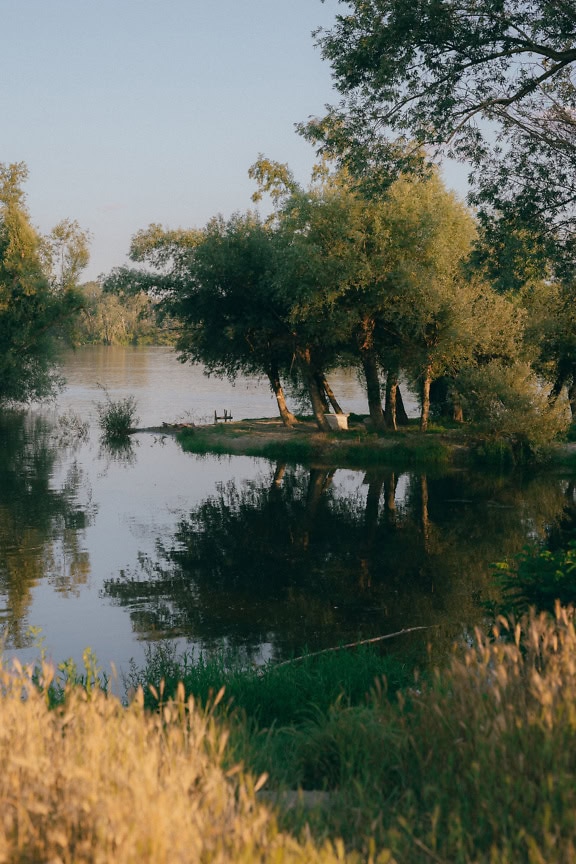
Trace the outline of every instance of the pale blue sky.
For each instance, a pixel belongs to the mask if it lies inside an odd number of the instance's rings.
[[[339,4],[334,0],[175,0],[0,0],[0,162],[25,161],[31,174],[26,188],[33,222],[44,232],[65,217],[75,219],[93,234],[91,264],[84,278],[91,278],[125,262],[131,235],[154,221],[170,227],[200,227],[214,214],[248,209],[254,187],[246,172],[259,153],[290,164],[298,179],[306,183],[314,158],[314,150],[294,132],[294,123],[323,112],[324,103],[338,101],[330,82],[330,70],[314,47],[311,30],[331,24]]]

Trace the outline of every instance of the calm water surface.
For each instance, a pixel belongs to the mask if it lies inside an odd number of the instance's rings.
[[[199,369],[180,365],[170,348],[97,348],[82,348],[67,358],[64,371],[68,384],[55,406],[0,417],[0,623],[8,654],[27,659],[38,655],[30,628],[40,629],[48,654],[58,661],[71,656],[79,663],[83,649],[90,645],[107,671],[112,663],[125,671],[131,657],[141,664],[147,643],[166,638],[192,650],[228,647],[254,659],[283,658],[306,647],[312,650],[415,626],[431,627],[437,643],[445,646],[483,618],[484,602],[495,596],[490,563],[516,554],[526,542],[552,537],[574,518],[573,478],[535,474],[502,478],[456,471],[431,475],[382,471],[324,470],[245,457],[201,457],[183,453],[172,437],[138,432],[127,450],[113,453],[100,443],[95,404],[103,398],[99,383],[114,397],[136,395],[141,427],[185,419],[203,422],[227,408],[236,418],[274,415],[276,406],[264,382],[243,381],[234,386],[204,377]],[[366,412],[365,400],[354,376],[341,373],[330,380],[346,411]],[[79,440],[70,421],[71,412],[89,423],[89,435]]]

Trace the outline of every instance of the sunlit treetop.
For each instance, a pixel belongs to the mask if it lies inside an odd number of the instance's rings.
[[[317,31],[317,44],[332,67],[335,84],[344,99],[324,116],[300,128],[325,151],[335,153],[358,175],[378,169],[381,183],[389,182],[401,167],[415,169],[428,159],[447,154],[470,164],[474,202],[486,211],[491,210],[561,233],[565,240],[573,232],[576,191],[576,5],[570,0],[341,0],[345,8],[332,29]]]

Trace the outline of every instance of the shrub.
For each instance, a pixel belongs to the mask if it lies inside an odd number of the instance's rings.
[[[526,612],[531,605],[540,610],[552,611],[557,600],[564,606],[576,604],[576,542],[571,541],[566,549],[553,551],[536,548],[527,548],[515,558],[512,563],[503,562],[496,565],[495,576],[502,589],[502,602],[500,607],[504,614]]]
[[[99,423],[104,439],[110,441],[117,441],[127,437],[139,420],[136,413],[137,404],[134,397],[130,396],[113,400],[106,389],[102,387],[105,397],[105,401],[97,403],[97,408]]]
[[[479,431],[486,442],[505,442],[509,447],[509,451],[519,462],[530,454],[537,454],[568,429],[570,419],[567,404],[551,405],[535,375],[529,367],[518,364],[512,368],[498,361],[493,361],[484,365],[465,370],[459,375],[457,383],[466,417],[474,423],[475,432]]]

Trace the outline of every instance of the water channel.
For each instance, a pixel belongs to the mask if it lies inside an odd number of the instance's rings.
[[[0,415],[0,625],[7,655],[27,660],[37,657],[39,633],[49,656],[57,662],[70,657],[80,662],[83,650],[90,645],[105,670],[126,670],[131,657],[141,665],[147,644],[170,639],[183,650],[229,649],[259,662],[415,627],[427,627],[443,648],[485,618],[485,604],[496,594],[491,563],[516,555],[526,543],[551,539],[575,518],[574,477],[543,471],[505,475],[454,470],[441,472],[327,470],[314,466],[276,464],[260,458],[185,455],[173,436],[144,432],[133,435],[131,447],[115,453],[101,444],[95,403],[103,400],[102,384],[113,397],[136,396],[141,427],[182,420],[206,422],[226,408],[237,418],[272,416],[276,408],[264,381],[242,380],[235,385],[205,377],[200,369],[179,364],[170,348],[116,348],[90,347],[67,355],[63,371],[68,383],[55,404]],[[346,411],[366,412],[364,397],[354,374],[341,372],[330,380]]]

